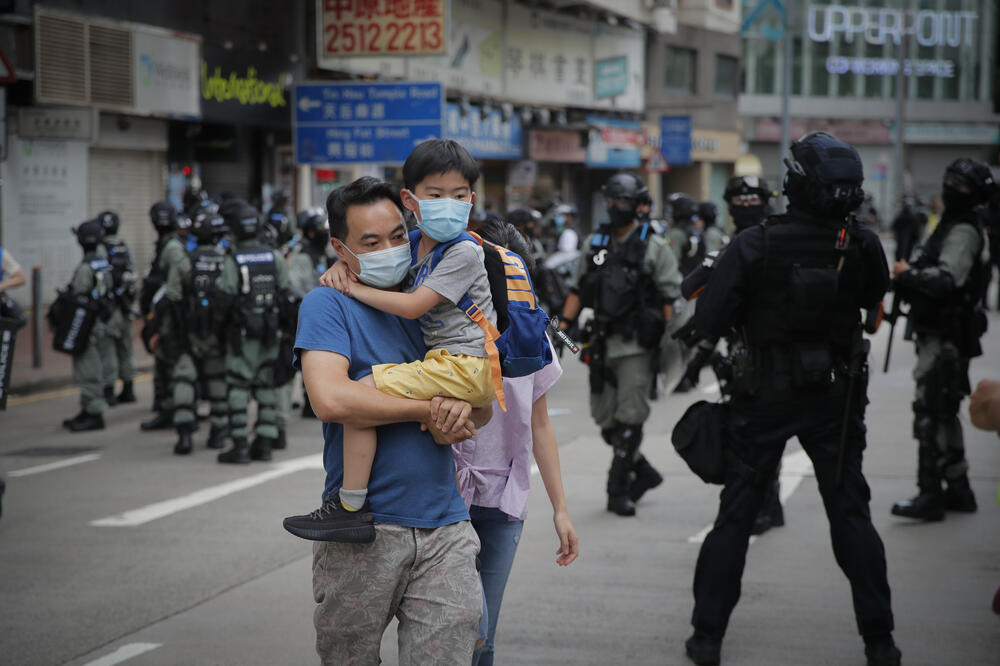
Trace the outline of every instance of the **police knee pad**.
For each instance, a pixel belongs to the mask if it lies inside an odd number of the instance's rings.
[[[643,439],[642,424],[635,425],[621,424],[613,435],[612,444],[616,451],[620,450],[624,451],[630,456],[634,456],[638,449]]]
[[[933,441],[936,431],[936,423],[934,418],[926,409],[923,403],[919,402],[913,403],[914,412],[913,429],[913,437],[920,442],[928,442]]]

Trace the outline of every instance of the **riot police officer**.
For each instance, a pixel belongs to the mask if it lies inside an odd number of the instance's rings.
[[[81,410],[79,414],[63,421],[63,426],[72,432],[104,429],[105,425],[103,415],[108,407],[104,393],[104,383],[107,372],[105,366],[110,355],[107,324],[112,314],[113,305],[111,298],[113,280],[111,265],[98,251],[104,234],[101,220],[96,219],[83,222],[74,230],[84,254],[82,262],[77,266],[69,287],[72,295],[88,297],[99,313],[90,331],[88,342],[83,350],[73,355],[73,374],[80,391]]]
[[[167,356],[175,360],[171,369],[171,396],[173,407],[173,423],[179,437],[173,451],[180,456],[193,451],[192,434],[196,425],[195,403],[198,392],[196,388],[200,374],[210,402],[210,431],[206,444],[209,449],[223,449],[228,424],[228,407],[225,359],[215,326],[213,310],[216,299],[216,285],[221,273],[225,254],[219,243],[225,231],[225,223],[214,204],[199,207],[192,220],[192,235],[197,241],[196,247],[171,268],[167,281],[165,295],[166,319],[160,339]]]
[[[226,257],[217,287],[217,298],[215,313],[218,329],[226,334],[226,367],[229,384],[228,400],[230,433],[234,446],[218,456],[219,463],[248,463],[252,460],[271,460],[274,441],[278,435],[275,410],[276,402],[273,379],[274,363],[278,356],[281,313],[280,308],[290,284],[287,267],[280,253],[263,246],[258,239],[259,217],[258,211],[243,200],[229,200],[222,205],[221,212],[235,241],[230,253]],[[247,408],[252,393],[258,403],[257,435],[251,448],[248,444]]]
[[[286,429],[289,422],[292,405],[292,395],[296,371],[293,365],[293,348],[298,316],[290,319],[282,318],[281,325],[278,357],[274,364],[274,374],[273,378],[276,398],[276,415],[277,435],[272,444],[272,450],[282,450],[288,447]],[[273,210],[264,220],[261,226],[260,238],[263,245],[280,253],[288,266],[293,247],[292,242],[295,235],[295,222],[281,210]],[[301,297],[296,297],[290,289],[284,296],[289,301],[281,305],[286,313],[297,312]]]
[[[151,222],[158,234],[154,257],[150,269],[143,281],[140,298],[140,312],[145,318],[142,336],[147,349],[154,354],[154,399],[153,408],[156,414],[152,419],[142,422],[141,430],[167,429],[172,426],[173,407],[170,392],[170,365],[173,359],[167,356],[163,345],[156,344],[159,334],[160,319],[154,311],[154,300],[159,300],[171,269],[183,260],[187,255],[185,247],[178,230],[181,220],[172,204],[166,201],[154,203],[150,210]],[[189,224],[185,218],[184,225]]]
[[[981,257],[985,240],[977,207],[988,202],[996,187],[988,165],[963,157],[953,162],[945,171],[942,196],[945,206],[941,219],[911,267],[904,258],[897,261],[893,269],[898,297],[911,304],[909,316],[916,339],[917,364],[912,375],[916,383],[913,430],[918,446],[917,497],[893,504],[892,515],[931,521],[943,520],[946,510],[973,512],[978,508],[968,480],[962,430],[958,415],[962,398],[970,393],[968,370],[969,360],[982,354],[979,338],[986,331],[986,317],[981,305],[982,291],[986,282],[986,267]]]
[[[697,214],[697,206],[692,198],[684,194],[676,193],[669,197],[670,216],[671,220],[670,225],[665,234],[668,244],[673,251],[677,259],[681,273],[687,275],[701,264],[706,254],[705,246],[702,235],[702,224]]]
[[[300,211],[297,217],[298,237],[292,241],[291,251],[288,257],[289,272],[291,284],[291,294],[300,302],[308,292],[319,285],[319,278],[335,261],[335,257],[331,256],[330,235],[327,213],[324,207],[313,207]],[[308,418],[315,417],[308,396],[303,389],[302,416]]]
[[[583,358],[590,366],[591,414],[614,453],[607,484],[608,510],[622,516],[635,515],[635,502],[645,493],[662,482],[662,477],[639,451],[643,436],[642,427],[649,414],[648,394],[666,321],[672,317],[672,303],[679,295],[680,276],[675,258],[663,238],[653,233],[648,223],[639,224],[636,217],[637,202],[646,189],[641,180],[627,172],[613,175],[603,188],[610,220],[586,239],[576,269],[573,286],[563,308],[560,328],[567,329],[573,326],[583,306],[595,309]]]
[[[718,210],[716,204],[710,201],[699,202],[697,209],[697,215],[703,225],[703,230],[702,234],[706,253],[717,252],[721,251],[728,243],[729,239],[722,228],[717,224]]]
[[[115,307],[107,326],[108,334],[115,352],[110,356],[109,374],[105,379],[104,394],[110,407],[118,403],[131,403],[136,401],[133,384],[136,375],[133,344],[133,306],[137,293],[137,278],[131,253],[127,245],[117,236],[121,220],[116,212],[108,210],[98,214],[97,219],[101,222],[104,232],[102,247],[112,271],[112,295]],[[123,386],[119,396],[114,395],[114,384],[117,379],[121,379]]]
[[[901,656],[892,639],[893,621],[883,545],[871,522],[869,508],[870,490],[862,473],[867,344],[862,335],[860,310],[877,307],[888,286],[888,272],[882,247],[875,233],[853,222],[847,215],[862,202],[863,166],[856,150],[826,133],[814,131],[792,145],[784,188],[790,211],[740,233],[721,256],[696,304],[695,326],[706,335],[734,335],[743,341],[746,350],[734,367],[733,401],[728,406],[726,446],[734,462],[727,466],[718,515],[701,548],[694,577],[694,635],[685,643],[688,656],[697,664],[720,664],[721,644],[731,613],[737,603],[750,533],[787,440],[796,435],[812,461],[828,517],[835,558],[851,583],[855,614],[870,666],[899,665]]]

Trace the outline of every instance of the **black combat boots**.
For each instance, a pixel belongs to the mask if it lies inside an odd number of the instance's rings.
[[[867,662],[867,666],[900,666],[901,662],[901,652],[894,642],[891,634],[882,634],[873,636],[864,636],[865,648],[865,653]]]
[[[142,422],[140,426],[141,430],[146,431],[168,429],[173,427],[173,419],[172,412],[164,411],[159,411],[153,418]]]
[[[105,401],[110,408],[118,404],[118,400],[114,392],[114,385],[109,385],[104,387],[103,392]]]
[[[720,664],[721,660],[721,641],[715,640],[697,633],[688,638],[685,644],[685,650],[687,655],[693,662],[699,666],[716,666]]]
[[[945,507],[943,494],[939,491],[937,492],[921,490],[919,494],[913,498],[899,502],[894,503],[891,510],[892,515],[932,522],[944,520],[945,514]]]
[[[635,504],[629,495],[629,474],[631,470],[631,463],[626,452],[616,450],[608,476],[607,489],[608,497],[607,510],[621,516],[634,516],[636,512]]]
[[[958,479],[947,482],[947,487],[944,493],[944,504],[946,510],[959,512],[972,513],[977,512],[977,504],[975,496],[969,484],[968,477],[964,475]]]
[[[663,477],[659,473],[648,461],[641,453],[633,464],[632,471],[635,475],[633,479],[628,493],[630,498],[633,502],[638,502],[641,497],[649,490],[656,487],[662,483]]]
[[[206,444],[207,448],[212,449],[222,449],[225,445],[225,440],[228,435],[228,428],[212,425]]]
[[[273,440],[272,447],[275,450],[283,450],[287,448],[287,439],[286,432],[284,428],[279,428],[277,438]]]
[[[228,450],[222,453],[218,454],[217,459],[219,463],[232,464],[249,464],[251,461],[248,444],[246,438],[237,438],[233,437],[233,446]]]
[[[71,432],[77,432],[97,430],[101,430],[105,428],[105,423],[102,415],[98,414],[94,415],[82,412],[72,419],[64,422],[64,426],[68,428]]]
[[[124,381],[121,393],[117,397],[117,403],[136,403],[136,398],[132,381]]]
[[[274,438],[265,437],[258,435],[253,441],[250,447],[249,455],[251,460],[258,461],[268,461],[272,460],[272,451],[274,442]]]
[[[176,455],[188,455],[193,451],[192,428],[191,424],[184,424],[177,427],[178,440],[173,448]]]

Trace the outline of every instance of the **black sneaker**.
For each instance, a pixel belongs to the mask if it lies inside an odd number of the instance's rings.
[[[901,662],[901,651],[894,643],[891,637],[887,638],[889,639],[866,643],[865,652],[867,662],[867,666],[900,666]]]
[[[283,526],[291,534],[307,540],[355,543],[369,543],[375,540],[375,532],[373,518],[367,499],[359,511],[353,512],[347,511],[341,504],[338,489],[334,489],[324,501],[321,507],[307,515],[292,516],[284,519]]]
[[[716,641],[698,634],[695,634],[686,640],[685,646],[687,655],[693,662],[699,666],[716,666],[720,664],[721,660],[721,641]]]

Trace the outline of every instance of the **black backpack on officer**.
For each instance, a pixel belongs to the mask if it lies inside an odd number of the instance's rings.
[[[273,251],[263,246],[256,246],[235,251],[233,255],[236,262],[240,278],[240,285],[234,308],[248,338],[254,339],[273,340],[278,332],[279,309],[275,257]]]
[[[134,284],[125,284],[125,275],[130,272],[130,267],[132,263],[132,256],[126,244],[120,240],[103,243],[107,251],[109,263],[111,267],[112,289],[116,298],[123,307],[130,307],[131,303],[135,296],[134,291]]]
[[[216,296],[217,282],[220,276],[225,258],[224,252],[217,246],[198,246],[189,252],[189,258],[191,265],[191,284],[187,295],[191,318],[188,325],[189,332],[199,337],[208,337],[215,332],[213,305]]]

